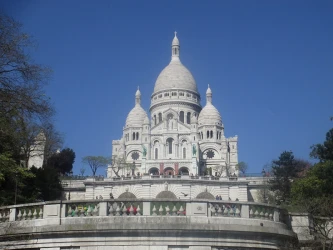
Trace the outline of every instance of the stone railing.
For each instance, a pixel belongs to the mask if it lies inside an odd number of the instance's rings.
[[[215,217],[227,217],[235,219],[240,218],[245,218],[251,220],[268,220],[274,222],[279,222],[288,225],[288,219],[285,217],[286,211],[277,207],[265,204],[249,202],[209,200],[191,200],[187,201],[181,200],[149,199],[138,199],[134,200],[124,199],[107,199],[103,200],[59,201],[47,202],[12,206],[0,207],[0,223],[15,221],[21,221],[46,220],[45,224],[59,223],[59,220],[68,218],[81,217],[122,216],[192,216]]]
[[[16,216],[15,215],[16,220],[27,220],[42,219],[43,217],[43,210],[44,206],[42,205],[30,205],[32,206],[17,207],[15,212]]]
[[[5,209],[0,209],[0,222],[5,222],[9,221],[10,211],[10,209],[8,208],[3,208]]]
[[[177,175],[144,175],[142,176],[123,176],[119,177],[105,178],[104,180],[116,181],[133,180],[144,179],[142,180],[153,179],[153,180],[160,179],[181,179],[197,180],[201,180],[222,181],[235,181],[239,180],[244,181],[247,179],[245,177],[231,176],[227,177],[207,176]],[[85,180],[91,181],[93,180],[89,178]]]

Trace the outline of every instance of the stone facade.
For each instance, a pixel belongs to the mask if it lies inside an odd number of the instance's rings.
[[[156,81],[151,100],[150,110],[151,118],[149,119],[148,115],[141,106],[141,93],[139,88],[135,95],[135,106],[128,114],[121,139],[112,141],[112,153],[113,159],[124,158],[127,164],[135,164],[135,169],[123,169],[119,174],[126,175],[133,172],[138,175],[147,173],[173,175],[183,174],[188,175],[204,175],[209,168],[213,175],[220,176],[239,175],[236,166],[238,162],[237,137],[226,138],[224,134],[224,127],[220,113],[212,104],[212,91],[209,86],[206,93],[206,104],[203,109],[200,103],[201,97],[192,73],[180,62],[180,44],[176,34],[172,43],[172,54],[170,64],[163,69]],[[111,165],[107,172],[108,177],[114,177]]]

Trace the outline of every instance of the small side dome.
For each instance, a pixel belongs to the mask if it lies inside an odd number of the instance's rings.
[[[147,113],[145,111],[141,106],[137,105],[129,112],[129,113],[126,120],[126,127],[142,127],[146,118],[148,119]]]
[[[135,97],[135,106],[129,113],[127,117],[125,127],[142,127],[144,123],[145,120],[148,119],[148,116],[144,109],[141,106],[141,94],[139,88],[136,92]]]
[[[198,118],[198,124],[201,125],[222,125],[222,119],[220,114],[218,110],[213,106],[212,101],[212,92],[209,86],[209,84],[206,93],[206,101],[207,101],[206,105],[201,111]]]
[[[198,118],[198,124],[201,125],[222,125],[222,120],[221,116],[219,112],[211,103],[207,103],[207,104],[201,111]]]

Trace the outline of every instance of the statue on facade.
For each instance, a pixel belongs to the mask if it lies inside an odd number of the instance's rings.
[[[196,156],[197,150],[196,149],[196,145],[193,145],[192,150],[193,157],[194,156]]]
[[[143,152],[143,157],[146,157],[147,151],[146,147],[143,145],[142,144]]]

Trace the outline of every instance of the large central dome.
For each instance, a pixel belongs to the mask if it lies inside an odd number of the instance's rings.
[[[197,86],[195,81],[191,73],[180,61],[179,57],[180,47],[178,38],[175,33],[175,36],[172,42],[172,57],[171,61],[168,66],[165,67],[157,78],[154,89],[154,93],[164,90],[177,89],[189,90],[190,91],[197,92]]]
[[[158,77],[155,84],[154,91],[155,93],[159,91],[173,88],[180,89],[190,90],[196,92],[197,92],[197,86],[195,81],[191,73],[180,61],[172,60],[168,66],[163,69],[163,70]]]

